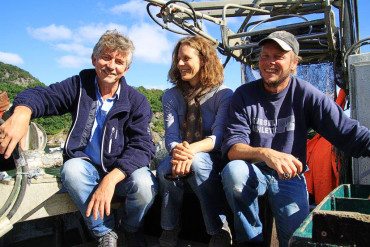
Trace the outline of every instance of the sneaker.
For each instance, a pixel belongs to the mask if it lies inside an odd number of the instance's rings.
[[[117,247],[117,241],[118,237],[116,233],[114,231],[110,231],[110,232],[106,234],[98,239],[98,247]]]
[[[226,227],[224,226],[219,232],[211,236],[211,238],[208,246],[211,247],[224,247],[231,246],[232,240],[231,232],[228,226]]]
[[[178,227],[172,230],[163,230],[161,235],[159,239],[159,243],[161,247],[176,247],[178,242],[178,237],[180,230],[180,228]]]
[[[133,232],[124,231],[124,241],[122,246],[135,247],[146,247],[147,245],[146,243],[144,234],[141,231]]]

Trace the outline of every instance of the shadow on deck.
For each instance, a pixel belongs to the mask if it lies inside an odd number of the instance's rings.
[[[67,193],[61,192],[61,185],[58,178],[54,176],[46,175],[41,178],[32,180],[28,186],[26,194],[22,203],[14,217],[14,228],[0,239],[0,246],[15,246],[13,247],[34,246],[30,243],[36,242],[38,247],[45,246],[91,246],[95,245],[94,240],[89,233],[84,224],[82,217],[73,203]],[[179,236],[182,241],[179,246],[206,246],[210,238],[206,232],[199,203],[194,193],[186,192],[184,195],[184,201],[182,213],[182,230]],[[145,218],[144,229],[149,246],[159,246],[157,240],[161,233],[160,220],[161,200],[158,195],[153,205]],[[271,244],[271,236],[273,219],[264,198],[261,198],[260,202],[261,216],[263,219],[265,232],[264,236],[267,241],[265,246],[277,246],[276,241],[276,234],[273,232],[273,240]],[[5,201],[9,194],[13,186],[12,181],[7,183],[0,183],[0,201]],[[112,207],[117,209],[120,205],[119,199],[113,203]],[[231,214],[229,214],[228,219],[231,229],[233,225]]]

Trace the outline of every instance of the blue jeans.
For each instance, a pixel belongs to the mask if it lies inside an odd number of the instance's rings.
[[[258,166],[241,160],[234,160],[227,164],[221,173],[224,190],[229,204],[233,212],[236,242],[247,242],[245,241],[258,242],[263,241],[262,234],[262,224],[259,217],[258,197],[266,193],[271,209],[276,221],[277,232],[280,246],[288,246],[288,242],[290,238],[309,213],[308,195],[306,187],[306,183],[303,174],[288,180],[280,180],[276,172],[263,163],[259,163]]]
[[[86,218],[85,214],[90,198],[104,176],[104,172],[98,167],[83,159],[79,158],[73,158],[64,163],[61,172],[61,179],[64,186],[81,213],[88,227],[96,237],[102,236],[111,231],[115,225],[114,215],[112,214],[101,219],[94,220],[92,215]],[[133,172],[130,177],[117,184],[115,190],[115,194],[121,196],[125,197],[123,218],[122,219],[124,229],[130,232],[136,232],[143,222],[144,216],[152,204],[157,193],[157,183],[155,177],[150,171],[148,167],[143,167]]]
[[[184,183],[187,182],[196,195],[200,203],[206,229],[208,234],[213,235],[217,233],[222,228],[223,224],[226,220],[225,211],[225,200],[224,193],[222,189],[221,178],[217,167],[221,161],[217,154],[203,153],[202,152],[194,155],[192,166],[193,174],[185,180],[174,181],[170,181],[164,178],[165,174],[171,173],[172,169],[172,166],[170,162],[172,157],[168,156],[160,163],[157,169],[157,176],[159,180],[160,189],[160,193],[162,197],[161,220],[161,227],[165,230],[172,230],[175,228],[180,226],[180,221],[181,209],[183,201]]]

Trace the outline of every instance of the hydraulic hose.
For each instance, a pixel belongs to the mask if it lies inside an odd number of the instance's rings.
[[[349,48],[346,52],[343,59],[343,64],[345,75],[346,80],[348,83],[349,79],[348,80],[349,75],[348,60],[348,56],[355,52],[358,49],[362,46],[365,45],[369,45],[370,43],[370,37],[368,37],[361,40],[360,40],[354,44],[350,47]],[[345,89],[348,89],[348,84],[347,82],[347,88]]]
[[[12,229],[13,226],[11,220],[14,215],[17,211],[24,197],[26,191],[27,185],[27,181],[28,165],[22,151],[17,144],[15,149],[12,154],[13,159],[15,164],[16,170],[15,182],[12,190],[8,198],[3,206],[0,210],[0,238],[5,234]],[[0,118],[0,126],[4,121]]]
[[[20,189],[21,182],[22,178],[20,174],[21,172],[21,167],[16,167],[16,174],[18,174],[20,175],[16,175],[15,182],[12,190],[8,198],[1,209],[0,210],[0,219],[1,219],[6,216],[5,215],[5,214],[13,204],[18,196]],[[0,125],[3,124],[4,120],[0,118]]]
[[[12,206],[18,195],[21,187],[21,179],[22,181],[21,175],[16,175],[15,182],[12,190],[8,198],[0,210],[0,219],[2,219],[5,215],[5,214],[11,206]],[[17,170],[16,169],[16,173],[21,173],[21,169]]]
[[[21,170],[21,174],[16,174],[18,176],[20,175],[21,179],[21,184],[19,193],[17,197],[13,206],[7,215],[7,218],[10,220],[14,215],[18,209],[21,203],[22,202],[26,191],[28,179],[27,178],[28,170],[28,166],[22,151],[21,150],[17,145],[17,147],[13,153],[13,157],[17,168],[17,173],[19,173],[18,171]],[[21,169],[18,168],[20,167]]]

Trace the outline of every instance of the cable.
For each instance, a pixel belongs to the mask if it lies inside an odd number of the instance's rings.
[[[196,16],[194,8],[187,2],[180,0],[171,0],[169,1],[163,6],[166,7],[170,4],[178,2],[178,3],[182,3],[188,6],[191,11],[192,11],[193,15],[192,19],[194,23],[195,27],[199,28],[200,30],[201,28],[199,24],[196,19]],[[189,17],[191,17],[190,15]]]
[[[27,177],[28,171],[28,166],[22,151],[20,149],[17,144],[16,148],[13,152],[13,157],[18,171],[20,166],[21,174],[21,183],[20,190],[13,206],[7,215],[7,218],[10,220],[14,215],[18,209],[20,205],[23,200],[26,190],[27,186],[27,181],[28,181]]]
[[[150,7],[153,6],[157,7],[157,6],[151,3],[148,3],[146,9],[147,7],[147,12],[151,19],[160,26],[164,29],[168,30],[168,31],[182,35],[187,35],[188,33],[181,32],[174,29],[172,29],[156,20],[156,19],[152,14],[150,10]]]
[[[15,182],[12,190],[8,198],[0,210],[0,219],[2,219],[5,215],[5,214],[13,204],[17,197],[19,193],[21,186],[21,180],[22,180],[21,176],[17,177],[19,176],[17,175],[15,179]],[[19,170],[20,173],[22,171],[20,170]],[[18,170],[17,172],[18,174]]]
[[[10,220],[13,217],[20,205],[24,197],[27,185],[27,178],[28,166],[23,154],[18,145],[17,145],[15,149],[12,154],[15,163],[16,169],[16,173],[15,182],[12,190],[7,200],[3,206],[0,210],[0,219],[4,219],[4,215],[9,209],[9,213],[5,216]],[[0,124],[4,124],[4,120],[0,118]]]
[[[355,43],[348,49],[344,55],[343,60],[343,65],[346,75],[348,74],[348,69],[347,60],[349,55],[350,55],[357,49],[364,45],[369,45],[370,43],[370,36],[369,38],[365,38]]]
[[[181,32],[174,29],[168,27],[167,25],[163,24],[156,20],[156,19],[153,15],[150,10],[150,7],[153,6],[158,7],[157,5],[150,3],[148,3],[146,8],[148,14],[152,20],[164,29],[165,29],[171,32],[182,35],[187,35],[190,33],[195,33],[190,30],[189,30],[181,24],[177,23],[174,21],[172,21],[174,24],[186,30],[188,30],[188,32]],[[169,5],[173,3],[182,3],[186,5],[191,10],[192,14],[191,16],[189,13],[184,13],[187,15],[193,20],[195,28],[202,29],[197,21],[195,11],[193,7],[188,3],[184,1],[180,0],[170,0],[172,1],[168,1],[163,7],[160,8],[162,9],[166,8]],[[181,21],[184,22],[184,21],[185,20]]]
[[[348,68],[348,56],[353,53],[356,49],[360,48],[361,46],[370,44],[370,37],[360,40],[351,46],[346,52],[343,58],[343,62],[344,76],[346,82],[348,82],[344,85],[346,85],[346,90],[348,90],[349,77],[348,74],[349,73]]]
[[[343,58],[344,63],[344,67],[347,69],[348,65],[347,67],[347,60],[349,55],[355,51],[353,50],[355,50],[361,47],[361,46],[370,44],[370,37],[366,38],[365,38],[361,40],[360,40],[351,46],[346,52],[344,56],[344,60]]]

